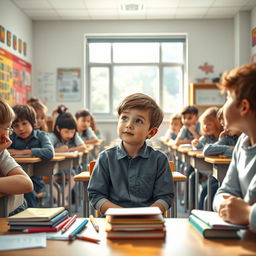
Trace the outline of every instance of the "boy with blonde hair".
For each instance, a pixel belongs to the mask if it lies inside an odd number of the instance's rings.
[[[120,145],[113,147],[102,152],[97,160],[88,188],[90,203],[98,210],[104,214],[108,208],[127,207],[133,207],[156,206],[163,212],[171,206],[174,195],[172,175],[170,170],[168,158],[161,152],[147,145],[145,141],[151,138],[156,134],[163,119],[163,113],[154,100],[148,96],[140,93],[135,93],[125,98],[118,107],[118,122],[117,133],[121,140]]]
[[[243,132],[240,136],[233,152],[232,160],[227,173],[223,181],[222,185],[217,192],[213,204],[214,208],[225,221],[237,224],[249,224],[252,230],[256,233],[256,128],[255,130],[256,122],[256,82],[256,63],[250,63],[234,69],[228,73],[225,73],[219,86],[222,91],[227,93],[227,100],[223,107],[223,113],[225,128],[230,129],[234,128]]]
[[[26,208],[23,204],[23,193],[30,192],[33,190],[33,186],[32,182],[28,176],[23,170],[10,155],[7,149],[12,143],[9,137],[12,132],[11,124],[13,119],[14,119],[15,115],[12,109],[8,104],[1,100],[0,101],[0,193],[11,195],[20,195],[16,196],[9,197],[8,202],[8,209],[6,209],[7,214],[11,215]]]

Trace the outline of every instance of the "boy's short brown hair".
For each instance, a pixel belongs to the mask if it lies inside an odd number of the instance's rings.
[[[159,106],[157,104],[152,98],[147,95],[140,93],[136,93],[126,97],[120,104],[117,110],[119,117],[121,113],[128,109],[132,109],[134,108],[146,110],[149,110],[150,114],[150,129],[155,127],[158,128],[162,122],[163,118],[163,113]]]
[[[234,69],[229,72],[225,72],[222,77],[221,81],[218,85],[222,92],[226,92],[227,90],[231,90],[235,92],[237,101],[237,106],[240,104],[243,99],[247,99],[249,101],[251,109],[255,111],[256,109],[256,99],[255,101],[256,95],[256,63],[250,63],[241,66]]]
[[[18,122],[21,121],[26,120],[30,123],[33,128],[35,127],[36,119],[36,113],[34,109],[31,106],[27,105],[17,105],[13,107],[14,113],[15,111],[16,117],[14,121],[13,120],[13,125]]]
[[[189,105],[187,106],[182,110],[181,115],[190,114],[196,115],[197,117],[198,113],[198,108],[194,106]]]
[[[2,100],[0,100],[0,123],[2,124],[6,124],[12,122],[15,117],[15,114],[12,108],[6,103]]]

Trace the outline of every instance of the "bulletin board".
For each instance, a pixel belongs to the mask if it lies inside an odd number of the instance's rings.
[[[12,106],[16,104],[26,104],[27,99],[31,97],[32,88],[31,69],[31,64],[1,48],[0,49],[0,98]]]

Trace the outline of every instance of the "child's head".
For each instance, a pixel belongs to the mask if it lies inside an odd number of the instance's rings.
[[[223,112],[226,128],[231,129],[236,127],[242,131],[246,129],[247,124],[245,121],[248,113],[253,113],[255,119],[256,107],[256,82],[256,63],[250,63],[234,69],[229,72],[224,73],[221,80],[219,87],[222,91],[227,93],[227,100],[223,107]]]
[[[184,108],[181,113],[181,118],[183,125],[188,126],[186,127],[190,127],[190,126],[195,124],[198,119],[198,109],[194,106],[188,106]]]
[[[137,144],[142,144],[148,138],[153,137],[156,133],[163,119],[163,114],[161,110],[154,100],[150,97],[144,94],[136,93],[126,97],[121,103],[118,108],[118,114],[119,118],[118,123],[118,134],[121,139],[125,142]]]
[[[62,105],[61,105],[57,108],[56,112],[58,113],[58,116],[55,122],[54,129],[54,131],[53,131],[58,138],[62,141],[64,142],[68,142],[69,140],[73,139],[77,130],[77,126],[76,121],[72,114],[68,112],[66,112],[67,110],[67,108]]]
[[[33,107],[36,113],[36,121],[35,128],[38,129],[45,131],[48,131],[46,122],[47,114],[47,107],[38,99],[34,97],[31,97],[27,102],[27,104]]]
[[[17,105],[13,107],[13,111],[14,110],[16,116],[12,124],[12,127],[15,133],[15,134],[23,139],[27,139],[31,136],[36,123],[36,115],[35,111],[31,106],[27,105]]]
[[[77,125],[78,131],[84,131],[91,126],[91,113],[90,115],[89,111],[85,110],[79,110],[81,111],[77,111],[75,115],[77,121]]]
[[[170,123],[169,128],[173,133],[178,134],[183,124],[182,125],[181,116],[180,114],[173,114],[170,118]]]
[[[13,110],[8,104],[1,100],[0,101],[0,135],[2,138],[2,135],[9,135],[12,133],[12,129],[10,127],[13,119],[15,118],[15,114]]]
[[[222,126],[217,117],[218,109],[217,107],[211,107],[207,109],[206,109],[200,117],[199,119],[201,124],[202,134],[206,136],[213,135],[217,138],[222,130]]]

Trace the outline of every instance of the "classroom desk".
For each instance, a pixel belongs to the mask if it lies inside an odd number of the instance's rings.
[[[76,166],[79,162],[81,160],[79,160],[82,155],[78,152],[58,152],[58,153],[54,155],[59,156],[65,157],[65,160],[59,163],[59,172],[61,173],[62,177],[62,184],[64,184],[65,184],[65,175],[64,171],[68,171],[68,203],[70,207],[71,205],[71,169]],[[62,188],[62,205],[65,206],[65,186],[63,185]]]
[[[198,196],[199,176],[199,172],[200,172],[208,176],[208,182],[209,184],[210,182],[210,178],[212,174],[212,166],[211,164],[204,161],[205,156],[202,153],[202,151],[193,150],[188,152],[188,155],[191,156],[190,161],[191,166],[194,167],[195,171],[195,209],[199,209]],[[208,191],[207,193],[208,195],[208,199],[211,199],[211,185],[210,187],[208,183]],[[211,206],[211,204],[210,200],[208,200],[209,202],[207,205],[208,210],[210,210]],[[191,207],[188,208],[191,210]],[[190,201],[193,199],[189,200]]]
[[[90,175],[89,171],[84,171],[86,172],[82,172],[74,177],[74,180],[77,182],[82,182],[83,184],[83,192],[84,190],[83,197],[83,215],[84,217],[88,217],[89,215],[89,202],[87,189],[90,177]],[[173,179],[174,183],[174,193],[175,191],[174,203],[173,207],[171,209],[171,217],[177,217],[177,198],[178,192],[177,183],[180,182],[185,182],[187,178],[187,177],[182,174],[178,172],[172,172]]]
[[[82,256],[86,255],[95,256],[130,256],[134,255],[145,256],[169,256],[173,255],[178,256],[202,256],[220,256],[239,256],[243,255],[250,256],[256,254],[256,248],[255,243],[256,239],[256,235],[249,231],[244,232],[243,239],[217,239],[207,240],[203,238],[192,228],[187,219],[166,219],[166,225],[167,233],[165,239],[148,239],[142,240],[138,239],[130,240],[110,240],[106,239],[105,226],[105,219],[96,218],[99,225],[99,235],[101,242],[97,244],[80,240],[75,240],[71,242],[65,241],[61,241],[47,240],[47,248],[40,248],[20,250],[0,252],[0,256],[15,256],[19,255],[34,256],[52,256],[56,255],[67,256]],[[0,220],[0,235],[11,233],[7,231],[8,228],[6,219],[2,218]],[[88,231],[94,232],[89,222]]]
[[[205,162],[211,163],[212,165],[213,170],[213,174],[212,174],[221,184],[225,176],[228,169],[229,165],[231,161],[231,158],[225,158],[218,156],[208,156],[204,158]]]
[[[47,176],[49,177],[50,191],[50,207],[53,207],[53,177],[54,173],[58,171],[59,169],[59,162],[64,161],[66,157],[62,156],[54,156],[53,159],[49,160],[42,160],[41,158],[35,157],[20,157],[14,158],[17,163],[21,164],[24,169],[29,176]]]

